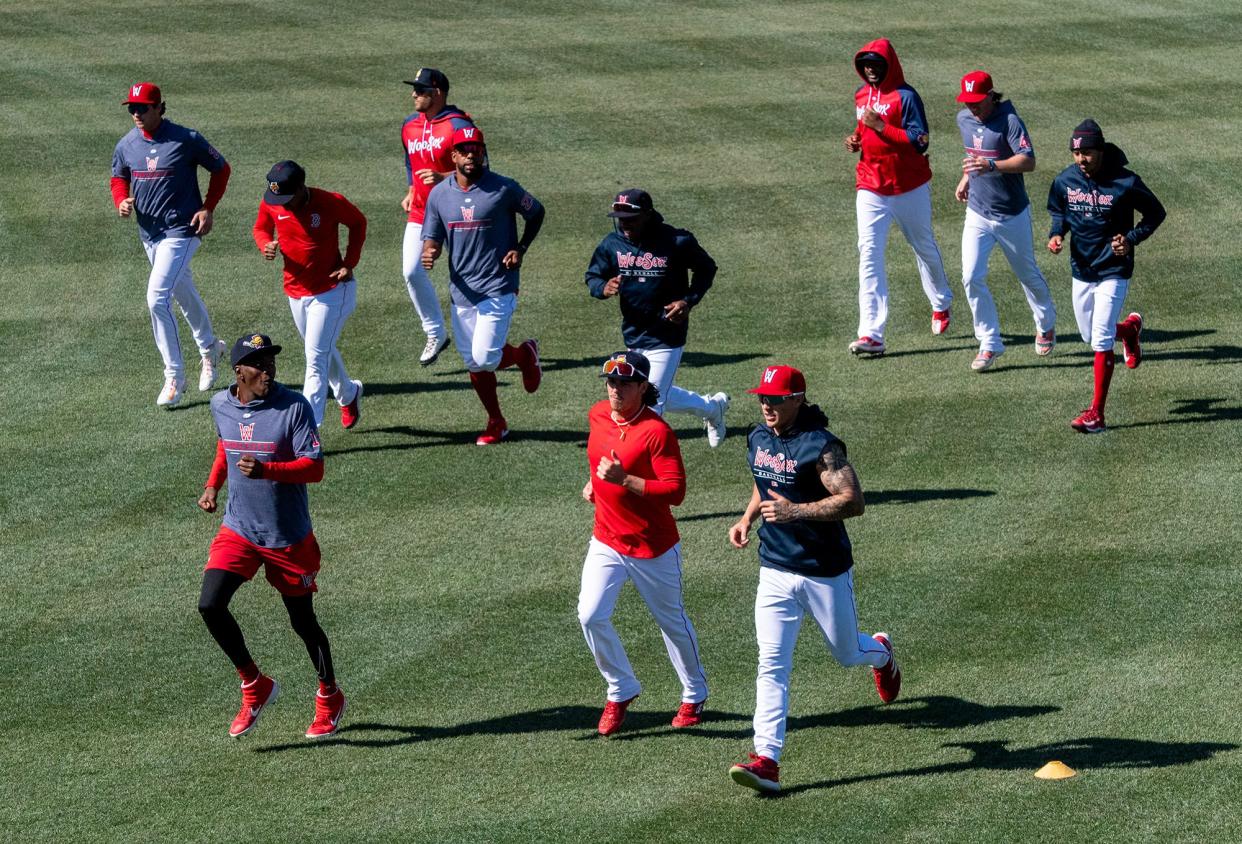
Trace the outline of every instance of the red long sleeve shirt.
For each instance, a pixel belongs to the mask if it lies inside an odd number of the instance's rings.
[[[587,457],[595,503],[595,538],[622,554],[645,559],[657,557],[677,543],[680,537],[670,507],[682,503],[686,490],[686,476],[677,438],[667,423],[650,408],[645,408],[632,423],[620,425],[612,419],[609,401],[600,401],[590,411]],[[595,473],[601,457],[609,456],[615,450],[625,473],[645,479],[645,494],[640,496],[619,485],[600,480]]]
[[[310,201],[295,213],[285,207],[261,202],[252,233],[260,251],[269,241],[278,240],[284,263],[284,290],[290,298],[300,298],[325,292],[339,284],[328,275],[343,266],[352,270],[358,263],[366,236],[367,222],[362,212],[342,195],[316,188],[310,188]],[[348,230],[347,252],[342,258],[339,242],[339,228],[343,224]]]

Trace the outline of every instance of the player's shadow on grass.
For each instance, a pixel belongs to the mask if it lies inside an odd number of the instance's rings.
[[[769,796],[773,798],[787,797],[803,792],[905,777],[917,777],[987,770],[1024,772],[1031,775],[1050,760],[1058,760],[1078,771],[1117,768],[1162,768],[1207,761],[1217,754],[1237,749],[1237,744],[1198,742],[1166,742],[1104,737],[1086,737],[1009,750],[1007,740],[975,742],[947,743],[941,747],[964,750],[969,758],[935,764],[826,780],[792,786]]]
[[[364,399],[371,397],[383,395],[406,395],[424,393],[434,393],[452,391],[464,391],[472,389],[468,380],[464,380],[460,382],[433,382],[429,381],[411,382],[365,382],[364,387]]]
[[[908,349],[888,352],[882,355],[864,355],[850,356],[863,362],[870,360],[881,361],[886,359],[934,354],[955,353],[964,353],[977,349],[977,344],[972,343],[965,345],[950,340],[951,345],[939,345],[932,347]]]
[[[574,358],[566,357],[553,357],[541,355],[541,366],[545,374],[550,372],[586,369],[597,371],[608,356],[621,348],[620,344],[601,349],[599,354]],[[759,353],[729,353],[685,352],[681,360],[681,367],[695,368],[739,363],[767,357]],[[468,372],[463,368],[435,372],[435,377],[451,377],[464,378]],[[685,371],[679,368],[679,374],[685,376]],[[507,370],[497,374],[502,377]]]
[[[410,426],[390,426],[382,428],[371,429],[358,432],[359,436],[378,435],[404,436],[405,440],[371,445],[367,444],[332,448],[331,455],[365,452],[414,449],[458,445],[474,445],[478,431],[445,431],[441,429],[423,429]],[[586,440],[585,431],[555,430],[535,430],[513,429],[506,443],[533,441],[573,443],[585,448]]]
[[[865,502],[867,506],[894,504],[899,505],[941,500],[960,500],[993,496],[997,493],[992,490],[963,488],[943,489],[928,488],[928,489],[883,490],[865,492]],[[722,519],[736,520],[740,515],[740,510],[676,516],[678,522],[689,522]]]
[[[1172,418],[1109,425],[1113,429],[1136,428],[1195,423],[1210,423],[1224,421],[1242,421],[1242,406],[1223,404],[1228,400],[1224,398],[1200,398],[1196,399],[1175,399],[1174,406],[1168,411]]]

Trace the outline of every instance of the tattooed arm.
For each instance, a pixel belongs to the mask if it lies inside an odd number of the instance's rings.
[[[820,480],[828,495],[818,501],[805,503],[794,503],[774,492],[772,500],[764,500],[758,509],[766,522],[781,523],[801,519],[817,521],[839,521],[860,515],[864,512],[864,499],[860,484],[852,466],[846,461],[844,449],[840,443],[834,442],[822,454],[817,463]]]

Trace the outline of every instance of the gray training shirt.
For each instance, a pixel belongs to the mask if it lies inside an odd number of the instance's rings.
[[[1016,154],[1035,156],[1026,128],[1010,102],[1004,101],[997,105],[985,124],[974,118],[968,109],[962,109],[956,116],[966,153],[996,161],[1007,159]],[[1024,185],[1023,175],[995,172],[986,172],[970,175],[968,207],[988,220],[1003,221],[1019,214],[1030,205]]]

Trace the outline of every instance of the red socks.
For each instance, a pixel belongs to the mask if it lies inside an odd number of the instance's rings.
[[[260,677],[261,673],[256,664],[252,661],[248,665],[238,668],[237,670],[243,684],[250,684]]]
[[[497,380],[494,372],[486,371],[470,372],[470,379],[473,387],[488,415],[489,421],[503,419],[503,415],[501,411],[497,393]],[[505,354],[509,354],[510,347],[506,345]]]
[[[1096,351],[1094,361],[1094,396],[1092,407],[1102,416],[1104,412],[1105,403],[1114,367],[1115,359],[1113,349],[1103,352]]]
[[[337,689],[335,682],[329,683],[320,680],[319,689],[320,696],[328,697],[336,693]]]

